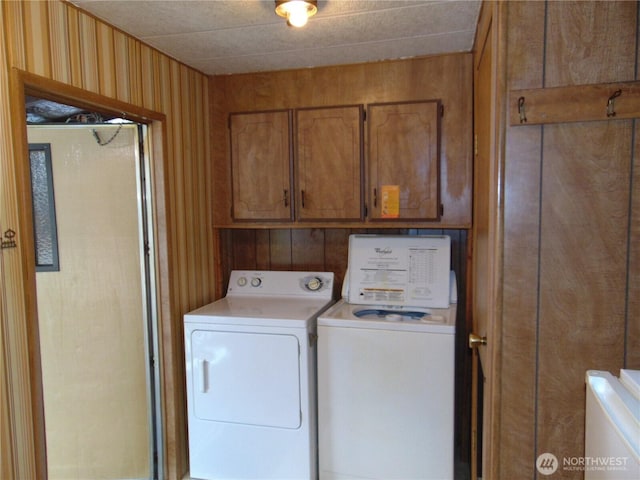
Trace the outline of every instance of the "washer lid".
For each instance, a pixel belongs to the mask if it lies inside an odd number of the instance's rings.
[[[325,299],[290,297],[286,296],[256,297],[245,296],[241,297],[228,296],[186,314],[183,320],[187,323],[202,323],[226,325],[274,326],[296,328],[310,326],[314,322],[317,315],[331,305],[332,301]]]
[[[362,305],[349,303],[344,300],[341,300],[319,316],[317,322],[318,326],[327,326],[349,328],[376,329],[448,334],[455,334],[456,304],[444,309],[387,306],[383,308],[377,305]],[[419,313],[424,315],[419,317]]]

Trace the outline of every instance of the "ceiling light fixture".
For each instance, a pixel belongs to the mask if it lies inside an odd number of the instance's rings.
[[[316,14],[317,12],[317,0],[275,0],[275,12],[280,16],[286,18],[289,25],[296,27],[301,27],[307,24],[308,18]]]

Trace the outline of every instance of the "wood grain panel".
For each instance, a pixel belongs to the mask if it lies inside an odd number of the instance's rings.
[[[6,41],[6,51],[8,63],[20,69],[26,69],[26,59],[23,20],[24,16],[23,10],[24,2],[2,2],[1,6],[4,14],[3,23],[3,31],[4,35],[2,39]]]
[[[26,56],[27,69],[32,72],[42,76],[49,77],[51,73],[49,35],[49,31],[48,10],[46,2],[24,2],[25,42],[28,48],[25,50]],[[33,48],[33,45],[39,45],[43,48]]]
[[[636,41],[637,2],[618,1],[594,2],[573,1],[561,2],[547,1],[548,14],[547,21],[545,87],[601,83],[607,83],[634,80],[635,50],[632,46]]]
[[[624,356],[624,294],[627,278],[627,250],[631,132],[629,121],[547,126],[544,130],[541,224],[538,403],[538,452],[553,451],[557,458],[582,455],[584,439],[584,372],[590,368],[615,371],[622,365]],[[545,87],[634,80],[636,53],[628,45],[635,45],[637,4],[628,2],[548,2],[546,51],[545,68]],[[581,472],[565,471],[562,478],[581,478]]]
[[[59,2],[50,2],[48,5],[49,11],[50,31],[50,40],[51,74],[51,78],[64,83],[70,83],[71,77],[71,73],[69,67],[69,54],[68,37],[66,34],[68,28],[67,19],[67,13],[65,7]]]
[[[584,426],[584,374],[587,369],[615,370],[623,363],[625,297],[627,250],[626,246],[629,197],[628,180],[631,140],[630,122],[610,123],[598,122],[594,124],[576,124],[545,127],[541,222],[539,343],[538,414],[538,447],[540,452],[553,451],[558,458],[582,455]]]
[[[291,231],[292,243],[292,264],[301,270],[316,271],[324,269],[325,259],[324,229],[300,229]]]
[[[85,90],[98,93],[100,92],[99,77],[100,77],[98,64],[99,60],[97,48],[97,27],[95,18],[83,15],[78,18],[79,33],[80,61],[82,76],[82,80],[81,87]]]
[[[628,244],[630,249],[629,254],[629,271],[627,303],[627,311],[625,339],[625,355],[624,364],[625,368],[640,370],[640,349],[636,347],[640,344],[640,125],[635,121],[635,142],[631,182],[632,190],[629,239]]]
[[[292,267],[292,238],[291,231],[286,229],[274,229],[269,230],[270,236],[269,240],[270,242],[269,253],[270,257],[269,262],[270,268],[276,270],[290,270]]]
[[[629,244],[629,272],[626,327],[625,344],[625,368],[640,369],[640,349],[636,348],[640,343],[640,125],[636,120],[635,124],[633,168],[631,179],[631,202]],[[636,49],[636,65],[640,65],[640,49]],[[640,71],[636,71],[636,80],[640,80]]]
[[[129,69],[131,68],[128,55],[129,51],[128,47],[129,39],[123,32],[115,31],[113,35],[114,37],[114,73],[116,80],[116,98],[125,102],[130,102],[130,96],[131,92],[130,83],[130,74]],[[170,102],[165,102],[164,105],[170,104]]]
[[[536,388],[537,318],[539,235],[540,177],[541,171],[541,128],[533,126],[519,129],[507,127],[505,151],[506,165],[505,169],[503,298],[503,324],[501,401],[506,407],[501,417],[501,435],[500,450],[510,451],[510,455],[500,455],[499,471],[501,478],[535,478]],[[509,88],[530,88],[543,86],[542,64],[544,48],[544,2],[508,2],[509,18],[506,43],[513,54],[508,63]]]
[[[143,92],[142,93],[141,68],[141,64],[140,55],[141,45],[139,41],[127,41],[128,51],[128,59],[131,66],[128,71],[129,75],[128,84],[130,102],[137,105],[142,104]]]
[[[96,42],[97,64],[98,71],[100,72],[98,77],[99,91],[102,95],[113,97],[117,96],[116,75],[115,65],[113,62],[115,57],[114,52],[113,29],[102,23],[97,23],[96,28]]]

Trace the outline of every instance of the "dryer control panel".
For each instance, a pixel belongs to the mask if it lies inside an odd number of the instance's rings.
[[[299,296],[332,299],[334,276],[333,272],[312,272],[235,270],[231,272],[227,295],[240,295],[289,296]]]

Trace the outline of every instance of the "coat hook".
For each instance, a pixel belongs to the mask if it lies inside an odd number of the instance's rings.
[[[518,100],[518,111],[520,118],[520,123],[524,123],[527,122],[526,114],[525,111],[525,107],[524,102],[525,104],[525,99],[522,95]]]
[[[615,117],[616,115],[614,108],[615,107],[614,102],[615,98],[619,97],[622,93],[621,89],[617,89],[608,99],[607,106],[607,117]]]

